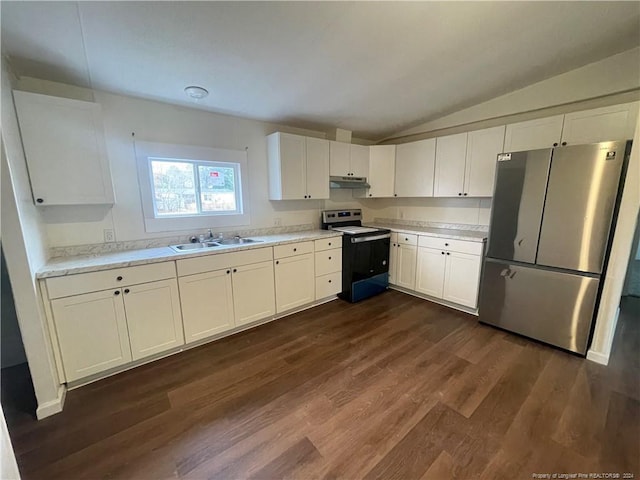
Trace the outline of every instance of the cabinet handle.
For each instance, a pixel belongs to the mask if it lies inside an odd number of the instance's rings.
[[[373,196],[371,195],[373,194],[369,194],[369,197]]]
[[[467,196],[469,194],[465,192],[465,193],[462,194],[465,196]]]
[[[296,252],[297,250],[297,248],[294,248],[293,251]]]
[[[236,267],[235,269],[234,267],[233,272],[236,273],[237,271]]]
[[[561,145],[563,146],[566,146],[567,144],[566,140],[564,143],[563,141]]]
[[[450,252],[446,252],[446,255],[450,255]]]
[[[121,276],[119,276],[115,279],[118,281],[122,281],[123,279],[123,277]]]
[[[311,199],[311,195],[308,195],[307,198]]]
[[[227,270],[226,273],[229,274],[232,272],[229,270]]]
[[[328,280],[328,283],[331,283],[332,281],[333,280]]]
[[[333,258],[331,256],[327,258],[330,260]]]
[[[279,263],[279,261],[278,261],[275,262],[277,266]]]
[[[449,244],[447,243],[445,243],[445,246],[449,246]]]
[[[442,255],[446,254],[444,253],[446,252],[441,252]]]
[[[37,203],[41,204],[45,201],[41,198],[37,198],[36,201]]]
[[[408,239],[409,238],[405,237],[405,241],[408,241]]]
[[[462,193],[458,193],[459,196],[462,196]]]
[[[120,294],[120,292],[121,291],[117,290],[114,292],[114,296],[115,294],[116,296]]]
[[[397,194],[394,193],[394,197],[397,197]]]
[[[552,146],[557,147],[558,145],[558,143],[556,142],[552,144],[554,145]]]
[[[124,290],[125,295],[126,294],[130,293],[130,291],[128,288]]]
[[[331,246],[333,244],[330,242],[329,241],[328,246]]]

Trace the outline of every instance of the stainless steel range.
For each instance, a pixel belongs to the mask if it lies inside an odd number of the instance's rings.
[[[388,289],[388,279],[390,240],[390,230],[372,227],[362,226],[362,213],[360,209],[352,209],[348,210],[328,210],[322,212],[322,228],[343,232],[342,270],[343,274],[343,292],[337,296],[351,302],[356,302],[380,293]]]

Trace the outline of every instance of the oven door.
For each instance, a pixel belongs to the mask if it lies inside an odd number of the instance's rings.
[[[384,233],[358,237],[352,237],[349,243],[350,251],[347,257],[351,262],[351,282],[355,282],[388,272],[389,268],[390,238],[390,233]]]

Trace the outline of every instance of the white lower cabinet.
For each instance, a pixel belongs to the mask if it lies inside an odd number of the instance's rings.
[[[108,290],[55,299],[51,303],[66,380],[72,381],[128,363],[132,359],[123,300],[120,289]]]
[[[416,291],[435,298],[472,308],[476,308],[478,295],[483,244],[458,240],[435,239],[428,237],[421,237],[417,258]]]
[[[184,338],[177,281],[174,279],[170,279],[127,287],[123,290],[125,309],[131,346],[132,358],[136,360],[174,348],[184,344]]]
[[[337,239],[321,240],[315,240],[315,299],[320,300],[331,296],[336,295],[342,291],[342,238]]]
[[[187,276],[179,278],[179,283],[185,338],[186,343],[197,341],[225,331],[235,327],[231,269],[225,269]]]
[[[413,290],[415,288],[417,248],[415,245],[410,245],[399,243],[397,249],[395,278],[397,286]]]
[[[396,284],[397,258],[397,251],[398,247],[397,243],[398,233],[392,231],[390,241],[389,269],[389,283],[394,285]]]
[[[314,253],[307,253],[302,255],[298,255],[277,259],[275,263],[276,312],[281,313],[306,304],[313,302],[315,298]]]
[[[442,298],[445,300],[470,307],[475,308],[477,304],[479,283],[479,278],[481,266],[481,256],[455,252],[445,252],[446,262],[444,274],[444,285]]]
[[[233,302],[236,327],[266,318],[275,314],[274,296],[275,292],[274,283],[274,271],[273,260],[236,267],[232,269]]]
[[[445,251],[428,248],[418,248],[417,260],[416,285],[415,290],[421,293],[438,298],[442,298],[444,286],[445,260]]]

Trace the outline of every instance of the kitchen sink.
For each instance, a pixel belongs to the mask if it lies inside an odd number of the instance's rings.
[[[200,250],[205,249],[215,248],[220,246],[220,244],[213,242],[204,242],[202,243],[191,243],[175,245],[169,245],[170,248],[177,252],[183,252]]]
[[[240,238],[234,237],[236,238],[231,238],[220,240],[216,240],[215,244],[216,243],[220,245],[237,245],[255,243],[263,242],[263,240],[258,240],[247,238]]]

